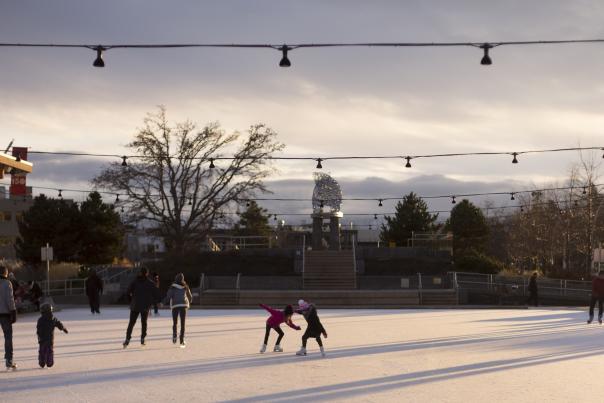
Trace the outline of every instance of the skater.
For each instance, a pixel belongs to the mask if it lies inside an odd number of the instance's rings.
[[[158,273],[156,272],[155,271],[152,275],[152,278],[153,282],[158,289],[159,291],[160,285],[160,278]],[[159,309],[158,302],[156,302],[153,306],[155,316],[159,316]]]
[[[527,305],[533,302],[535,307],[537,307],[539,302],[538,297],[537,275],[537,272],[534,272],[530,278],[528,286],[528,290],[530,295],[527,301]]]
[[[37,325],[37,334],[39,345],[39,366],[42,368],[46,367],[51,368],[54,364],[54,329],[57,328],[67,334],[68,330],[63,325],[57,318],[53,316],[53,308],[51,302],[43,302],[40,308],[41,316],[38,320]]]
[[[192,300],[192,294],[184,278],[184,273],[178,273],[175,278],[174,283],[171,285],[163,302],[165,304],[169,303],[172,311],[173,325],[173,344],[176,344],[177,340],[177,329],[178,317],[180,317],[180,344],[181,348],[185,348],[185,342],[184,338],[185,334],[185,322],[186,314]]]
[[[43,295],[43,293],[38,283],[32,280],[28,283],[29,288],[28,297],[32,303],[36,306],[36,310],[39,311],[40,309],[40,301]]]
[[[603,310],[604,296],[604,269],[600,269],[598,276],[594,277],[592,281],[592,292],[590,304],[589,314],[589,318],[587,322],[589,325],[593,320],[595,303],[598,302],[598,320],[601,325],[602,323]]]
[[[89,301],[90,309],[92,314],[100,314],[100,299],[103,292],[103,280],[97,275],[96,271],[92,270],[85,283],[86,293]]]
[[[13,360],[12,325],[17,321],[16,306],[14,298],[12,283],[8,278],[8,270],[5,266],[0,266],[0,323],[4,336],[5,363],[7,370],[16,370],[17,367]]]
[[[297,313],[302,314],[306,319],[308,326],[302,337],[302,346],[296,355],[306,355],[306,346],[308,338],[315,338],[320,348],[321,355],[324,357],[326,356],[321,337],[322,334],[326,339],[328,337],[326,331],[321,323],[317,313],[316,307],[312,304],[310,304],[303,300],[299,300]]]
[[[281,323],[285,323],[290,327],[296,330],[302,330],[299,326],[295,325],[291,320],[293,313],[293,308],[291,305],[287,305],[283,311],[275,309],[261,303],[260,306],[269,312],[271,316],[267,319],[266,324],[265,335],[263,344],[259,353],[265,353],[271,328],[278,333],[278,337],[273,352],[284,352],[280,344],[284,334],[283,330],[279,327]]]
[[[139,316],[141,317],[141,337],[140,342],[143,347],[145,344],[145,338],[147,334],[147,320],[150,307],[160,300],[159,290],[148,277],[148,270],[144,267],[142,267],[138,276],[130,285],[127,291],[127,296],[131,299],[130,311],[130,317],[125,340],[122,346],[125,348],[129,345],[133,328]]]

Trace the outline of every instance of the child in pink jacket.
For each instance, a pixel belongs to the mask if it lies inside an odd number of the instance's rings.
[[[302,330],[299,326],[295,325],[291,320],[293,313],[293,308],[291,305],[287,305],[283,311],[275,309],[261,303],[260,306],[269,312],[271,316],[266,320],[266,328],[264,342],[259,353],[265,353],[271,328],[279,334],[273,352],[282,352],[283,350],[280,345],[280,343],[284,335],[283,331],[280,327],[281,323],[285,323],[292,328],[296,330]]]

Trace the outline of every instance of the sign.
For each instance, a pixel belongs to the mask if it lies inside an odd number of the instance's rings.
[[[51,247],[42,247],[41,250],[41,260],[44,261],[52,261],[53,259],[53,248]]]
[[[19,172],[17,173],[12,173],[11,176],[10,195],[21,196],[26,196],[26,172]],[[27,153],[28,149],[25,147],[12,147],[12,156],[18,159],[17,161],[23,160],[27,161]]]

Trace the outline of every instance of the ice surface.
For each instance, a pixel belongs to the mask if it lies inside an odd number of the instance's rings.
[[[15,327],[15,360],[19,366],[18,372],[0,372],[0,402],[87,402],[288,401],[311,401],[334,400],[346,401],[479,402],[596,402],[604,400],[604,325],[586,323],[586,311],[559,309],[502,310],[318,310],[329,337],[325,342],[328,358],[321,358],[315,340],[309,339],[307,357],[295,357],[302,333],[284,326],[283,353],[272,353],[276,333],[272,334],[266,354],[259,354],[266,316],[264,310],[191,310],[187,319],[187,347],[183,350],[172,344],[170,311],[162,309],[160,317],[149,318],[149,334],[146,348],[139,345],[140,323],[135,328],[130,348],[122,350],[128,315],[127,308],[104,308],[101,316],[92,316],[86,309],[67,309],[55,314],[68,327],[70,334],[55,331],[55,367],[41,370],[37,365],[36,315],[21,316]],[[304,318],[295,315],[294,322],[305,327]]]

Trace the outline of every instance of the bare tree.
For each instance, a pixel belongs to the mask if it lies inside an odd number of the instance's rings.
[[[154,222],[158,235],[163,236],[169,249],[178,252],[199,246],[213,226],[217,218],[221,217],[229,205],[240,203],[258,192],[268,192],[262,181],[274,171],[269,164],[271,156],[285,147],[276,140],[277,133],[262,124],[252,125],[244,136],[239,133],[227,134],[214,122],[198,130],[193,122],[187,121],[171,126],[167,121],[165,108],[160,106],[158,112],[147,116],[142,127],[128,146],[136,157],[128,159],[127,166],[121,163],[113,163],[101,172],[93,181],[95,187],[110,190],[122,197],[122,205],[127,208],[130,216]]]

